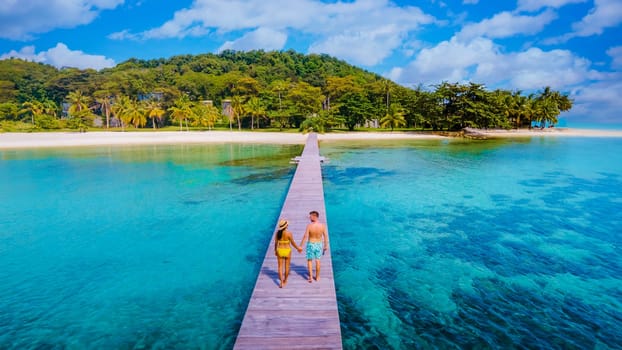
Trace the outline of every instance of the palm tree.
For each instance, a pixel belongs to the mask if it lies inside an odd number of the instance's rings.
[[[215,123],[218,119],[220,116],[220,114],[219,109],[211,105],[207,107],[206,113],[207,123],[208,129],[210,130],[214,127]]]
[[[58,106],[54,101],[47,99],[42,103],[43,107],[43,114],[46,115],[56,118],[58,110]]]
[[[266,115],[265,109],[259,98],[255,97],[251,97],[244,107],[246,111],[251,117],[251,130],[253,128],[255,117],[257,117],[257,126],[259,129],[259,118]]]
[[[129,107],[126,111],[127,122],[133,124],[135,128],[143,127],[146,124],[147,120],[146,114],[143,105],[135,100],[130,100]]]
[[[386,114],[380,121],[380,126],[385,127],[390,126],[392,132],[395,128],[393,127],[406,126],[405,111],[401,105],[394,103],[389,106]]]
[[[192,109],[191,103],[186,95],[183,95],[176,100],[175,99],[174,105],[167,110],[171,112],[172,119],[179,121],[180,127],[180,131],[183,131],[183,121],[186,121],[186,127],[188,130],[187,121],[191,117],[195,114]]]
[[[155,119],[158,118],[158,120],[164,115],[165,111],[161,107],[161,103],[156,100],[152,99],[146,102],[145,109],[148,117],[151,118],[152,122],[153,129],[156,129],[156,124]]]
[[[128,119],[127,115],[131,107],[131,100],[128,96],[122,95],[116,96],[115,103],[112,105],[111,110],[115,116],[121,123],[122,131],[125,131],[125,123]]]
[[[75,91],[71,92],[66,97],[70,104],[68,111],[69,115],[73,115],[87,109],[90,102],[90,100],[88,96],[82,94],[80,90]]]
[[[96,98],[96,102],[100,104],[100,109],[104,114],[106,118],[106,128],[108,129],[110,124],[111,106],[111,97],[109,96],[101,96],[103,97]]]
[[[241,130],[241,118],[245,110],[244,102],[242,97],[239,95],[235,95],[231,100],[231,105],[233,113],[234,118],[236,118],[238,123],[238,129]]]
[[[30,115],[32,125],[35,125],[35,118],[40,116],[44,114],[44,106],[41,102],[37,101],[28,101],[30,102],[26,102],[22,103],[22,109],[20,110],[20,114],[29,115]]]

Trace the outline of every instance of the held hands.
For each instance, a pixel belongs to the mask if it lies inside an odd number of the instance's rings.
[[[298,253],[302,253],[302,248],[297,248]]]

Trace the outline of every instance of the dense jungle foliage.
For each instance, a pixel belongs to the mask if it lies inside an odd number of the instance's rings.
[[[546,87],[539,92],[526,95],[519,91],[489,90],[481,84],[471,83],[466,84],[443,82],[435,86],[408,88],[329,56],[312,54],[305,55],[291,51],[251,51],[247,52],[225,51],[219,54],[184,55],[150,60],[131,59],[111,68],[99,71],[88,69],[62,68],[16,59],[0,60],[0,128],[4,131],[95,127],[108,128],[158,128],[174,125],[183,130],[193,128],[210,129],[215,127],[245,129],[268,128],[297,128],[322,132],[338,128],[354,129],[365,125],[392,129],[397,128],[440,130],[458,130],[465,127],[486,128],[513,128],[530,127],[535,123],[554,125],[560,113],[572,108],[572,100],[565,95]]]

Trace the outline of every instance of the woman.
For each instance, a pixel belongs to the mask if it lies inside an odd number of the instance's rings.
[[[277,256],[278,266],[278,273],[280,281],[279,287],[282,288],[286,285],[288,276],[290,271],[291,253],[291,249],[290,245],[293,245],[299,253],[302,252],[302,248],[297,245],[294,240],[291,232],[286,230],[288,226],[288,220],[279,220],[278,229],[275,236],[275,255]]]

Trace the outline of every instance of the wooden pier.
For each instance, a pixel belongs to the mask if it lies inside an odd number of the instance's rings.
[[[341,335],[330,249],[326,253],[321,260],[320,281],[307,282],[307,265],[304,246],[301,254],[292,248],[291,269],[287,285],[280,289],[277,268],[277,260],[274,253],[274,236],[275,229],[268,233],[272,236],[235,344],[233,349],[342,349]],[[302,239],[306,226],[309,222],[309,212],[314,209],[320,213],[320,222],[327,223],[320,163],[325,159],[319,155],[317,135],[311,132],[308,137],[302,155],[294,159],[298,164],[279,218],[286,218],[289,222],[289,228],[298,244]]]

